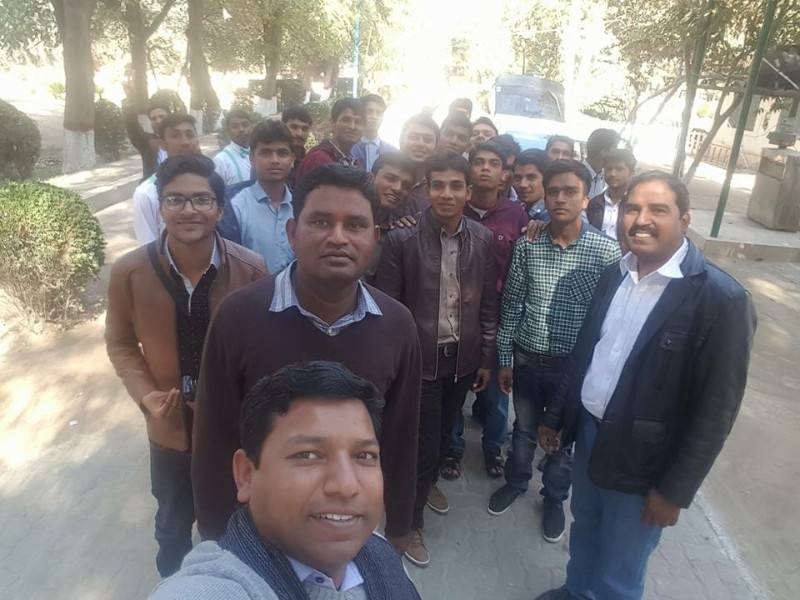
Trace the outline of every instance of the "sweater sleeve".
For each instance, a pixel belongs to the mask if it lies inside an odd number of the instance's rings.
[[[240,383],[238,357],[226,343],[226,339],[234,339],[236,309],[226,299],[221,302],[209,326],[203,353],[193,432],[192,465],[192,477],[198,530],[203,540],[217,540],[225,533],[228,519],[237,507],[236,490],[232,473],[232,458],[239,445],[239,410],[243,393]],[[230,313],[234,319],[227,318]]]
[[[305,158],[304,158],[295,171],[295,185],[297,185],[311,170],[320,165],[332,162],[330,157],[325,152],[319,151],[309,153]]]
[[[415,458],[417,454],[422,362],[417,331],[410,314],[404,309],[406,325],[398,328],[398,332],[405,332],[402,344],[398,345],[402,350],[398,372],[392,384],[385,394],[386,405],[382,417],[382,430],[381,439],[382,457],[381,461],[385,479],[384,496],[386,515],[386,536],[399,537],[407,534],[411,526],[416,487],[417,467]]]

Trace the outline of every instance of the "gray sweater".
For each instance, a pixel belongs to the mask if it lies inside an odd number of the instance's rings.
[[[177,573],[161,582],[149,596],[150,600],[277,600],[277,596],[264,580],[232,553],[222,549],[216,542],[206,541],[198,545],[185,557],[181,570]],[[304,587],[311,600],[368,600],[363,585],[341,592],[304,582]]]

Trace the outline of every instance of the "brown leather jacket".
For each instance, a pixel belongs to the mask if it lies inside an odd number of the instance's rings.
[[[114,264],[110,273],[105,335],[107,351],[111,362],[130,395],[144,413],[149,437],[156,444],[178,450],[188,450],[189,439],[183,412],[177,410],[172,418],[166,420],[152,419],[140,402],[144,395],[157,390],[166,391],[175,387],[180,388],[180,375],[174,301],[151,265],[146,244],[122,256]],[[227,293],[268,275],[262,256],[216,235],[221,264],[210,291],[210,308],[212,313]],[[158,258],[165,272],[169,273],[169,262],[162,249],[165,233],[158,242]]]
[[[429,210],[416,216],[417,224],[412,227],[395,229],[390,232],[384,244],[377,273],[376,287],[403,303],[411,312],[417,325],[423,361],[423,380],[437,379],[438,335],[441,265],[441,228]],[[481,368],[491,368],[495,360],[495,339],[498,319],[495,257],[493,247],[493,234],[478,222],[464,218],[461,249],[458,256],[460,292],[459,344],[457,359],[457,377],[463,377]]]

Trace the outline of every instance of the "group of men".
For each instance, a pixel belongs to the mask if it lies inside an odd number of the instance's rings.
[[[570,557],[565,586],[542,594],[541,599],[640,599],[649,557],[661,534],[691,502],[731,428],[743,395],[755,318],[749,294],[685,237],[689,221],[689,195],[680,180],[653,170],[634,177],[637,162],[612,130],[596,130],[587,140],[585,161],[574,160],[575,142],[566,136],[551,136],[544,150],[524,150],[485,117],[470,122],[472,105],[457,100],[441,125],[422,112],[405,121],[397,150],[378,137],[385,104],[380,95],[339,99],[331,109],[331,136],[306,153],[311,117],[300,107],[284,111],[282,118],[253,124],[247,112],[231,110],[225,122],[231,141],[213,161],[201,155],[192,117],[159,114],[158,139],[167,156],[134,195],[134,229],[141,246],[115,262],[110,279],[106,337],[110,360],[148,422],[159,573],[165,578],[154,597],[311,598],[416,598],[398,557],[424,568],[431,562],[423,531],[426,508],[444,516],[451,508],[440,479],[460,478],[464,448],[462,410],[469,391],[476,393],[471,415],[483,428],[482,446],[486,476],[505,480],[487,501],[490,515],[502,515],[531,483],[537,442],[544,450],[541,531],[546,540],[557,543],[565,533],[564,503],[573,487]],[[509,397],[513,398],[515,418],[507,457]],[[194,520],[204,543],[189,553]],[[385,514],[385,539],[371,536]]]

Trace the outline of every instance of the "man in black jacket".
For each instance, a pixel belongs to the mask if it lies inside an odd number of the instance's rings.
[[[750,295],[736,280],[706,261],[702,252],[684,236],[689,224],[689,196],[684,184],[670,175],[652,170],[633,179],[624,203],[620,231],[631,251],[601,276],[572,356],[572,363],[556,400],[548,408],[539,430],[540,443],[549,453],[577,439],[573,467],[573,522],[570,535],[570,555],[565,586],[539,596],[538,600],[580,599],[627,600],[642,598],[648,558],[659,542],[663,527],[676,525],[681,507],[687,509],[720,451],[732,427],[743,396],[756,318]]]

